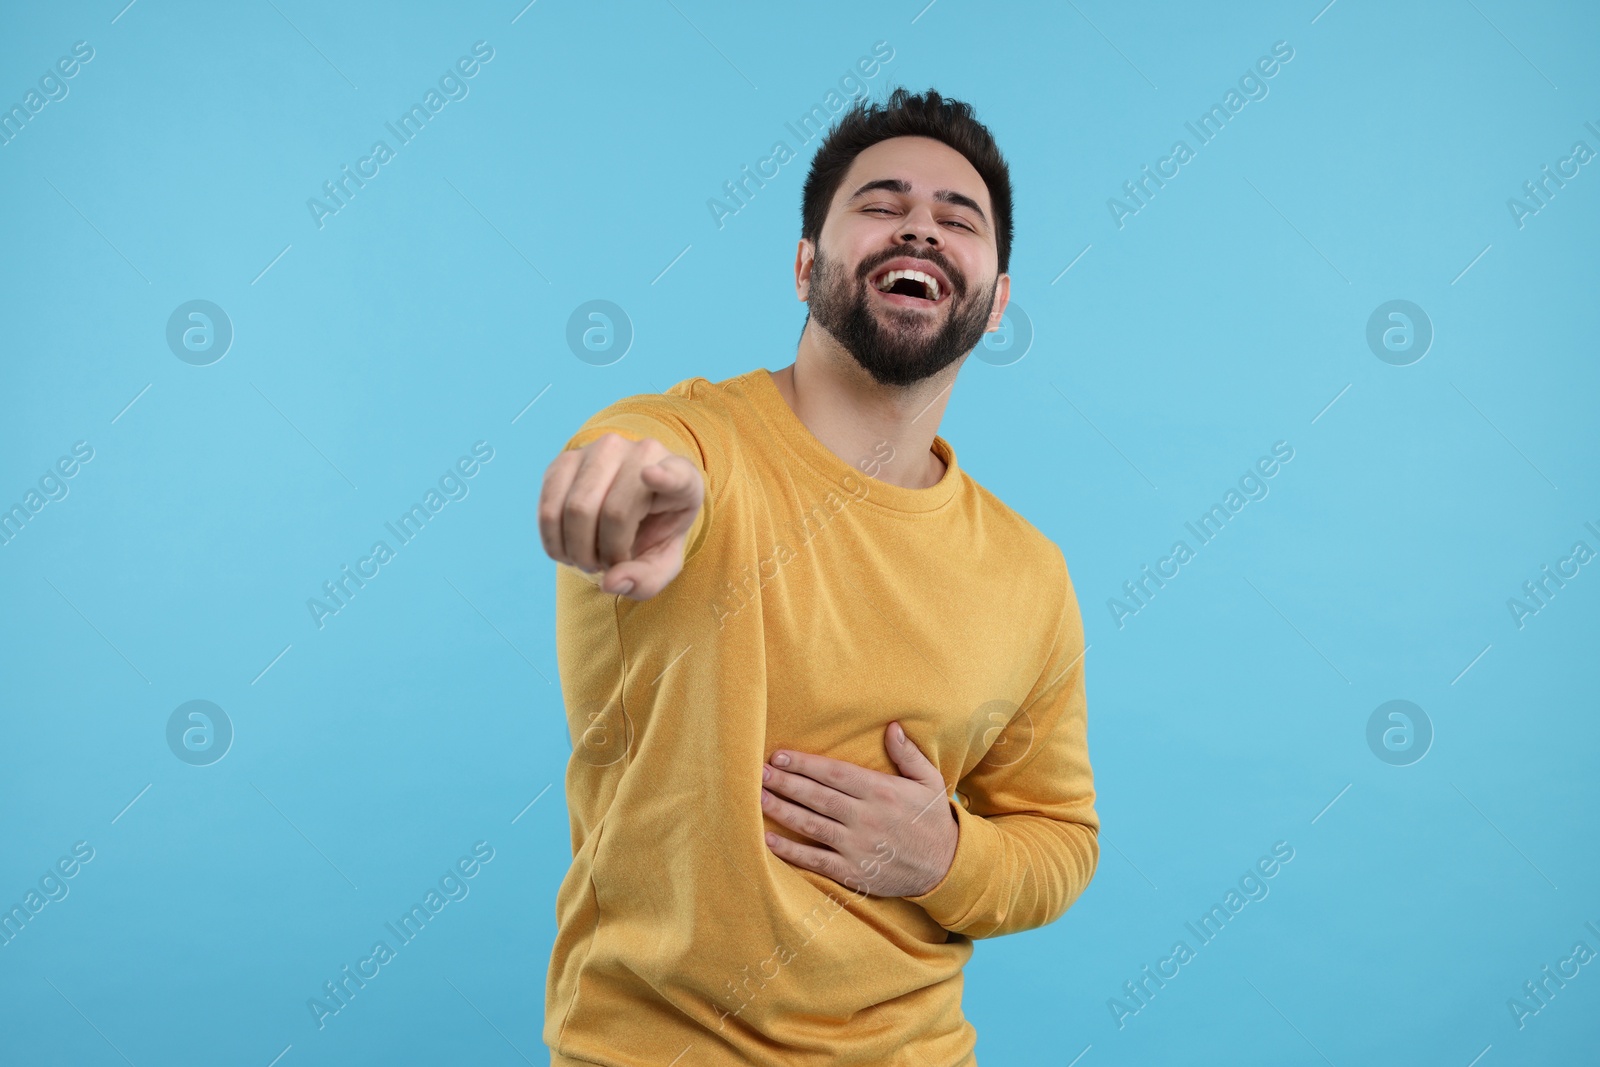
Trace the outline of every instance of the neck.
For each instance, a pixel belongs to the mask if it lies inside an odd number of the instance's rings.
[[[802,423],[832,453],[869,476],[899,486],[916,489],[932,487],[943,477],[947,466],[931,449],[962,359],[927,379],[908,386],[884,386],[875,381],[854,359],[818,330],[814,323],[806,326],[794,364],[772,373],[777,389]]]

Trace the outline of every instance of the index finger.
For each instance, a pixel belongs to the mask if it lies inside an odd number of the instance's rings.
[[[702,497],[704,481],[695,477],[699,470],[693,462],[675,453],[671,453],[641,467],[639,473],[654,496],[651,511],[675,510],[699,504]]]
[[[857,799],[867,798],[871,775],[889,776],[855,764],[816,754],[799,752],[788,749],[781,749],[774,752],[769,762],[775,767],[810,778]],[[779,757],[787,755],[788,764],[779,762]]]
[[[642,523],[654,509],[651,504],[656,492],[642,476],[642,470],[648,469],[651,462],[645,454],[634,449],[617,469],[600,507],[594,532],[596,555],[601,566],[607,568],[633,558],[633,549]]]

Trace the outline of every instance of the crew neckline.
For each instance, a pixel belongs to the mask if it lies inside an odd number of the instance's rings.
[[[747,394],[759,414],[781,441],[805,463],[831,482],[838,484],[848,475],[853,475],[869,488],[864,500],[894,511],[913,513],[931,512],[947,504],[954,495],[962,478],[953,446],[936,433],[931,450],[947,465],[941,480],[928,488],[912,488],[893,484],[874,477],[836,455],[811,432],[790,406],[777,386],[770,370],[760,367],[742,376],[752,387]]]

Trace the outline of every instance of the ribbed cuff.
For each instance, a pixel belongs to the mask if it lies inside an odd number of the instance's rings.
[[[999,863],[1001,844],[998,838],[998,830],[985,819],[968,811],[952,799],[950,803],[959,827],[957,847],[950,867],[941,881],[924,894],[902,898],[922,907],[941,927],[958,933],[980,901]]]

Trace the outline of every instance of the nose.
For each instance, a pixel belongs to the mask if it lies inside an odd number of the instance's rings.
[[[905,244],[915,244],[925,240],[930,247],[942,250],[943,236],[931,211],[926,207],[919,207],[907,215],[900,237]]]

